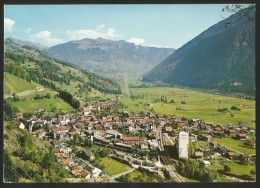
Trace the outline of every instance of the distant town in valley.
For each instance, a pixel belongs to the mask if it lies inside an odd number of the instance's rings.
[[[134,37],[130,40],[112,40],[108,37],[121,37],[112,27],[105,34],[103,25],[98,26],[95,31],[87,30],[79,32],[67,31],[67,33],[102,35],[98,37],[73,40],[48,47],[35,41],[31,42],[19,39],[11,36],[15,22],[9,18],[5,18],[5,30],[4,53],[4,151],[4,182],[35,183],[85,183],[122,182],[126,183],[143,182],[181,182],[256,182],[255,80],[255,26],[254,22],[255,4],[244,6],[240,5],[227,7],[222,10],[230,10],[235,7],[236,11],[227,18],[210,27],[178,49],[140,45],[136,41],[145,42]],[[50,33],[43,31],[39,34],[31,35],[32,39],[45,39],[56,41]],[[33,28],[23,31],[30,34]],[[246,16],[240,18],[241,13]]]

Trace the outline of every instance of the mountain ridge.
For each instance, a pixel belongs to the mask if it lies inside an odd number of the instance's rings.
[[[172,48],[167,48],[147,47],[139,45],[122,40],[116,41],[111,40],[102,38],[92,39],[85,38],[80,40],[71,41],[48,48],[41,51],[45,55],[61,60],[67,61],[80,66],[84,69],[92,70],[96,73],[104,75],[109,75],[125,73],[136,74],[142,74],[149,70],[162,60],[171,54],[175,50]]]
[[[196,88],[211,89],[217,89],[221,91],[232,92],[239,92],[254,95],[255,91],[255,28],[253,24],[245,18],[236,21],[240,14],[241,13],[236,13],[228,18],[215,24],[178,49],[171,55],[143,76],[143,81],[154,82],[160,82]],[[234,22],[226,28],[226,22]],[[255,11],[250,13],[253,17]],[[237,85],[233,83],[240,83]]]

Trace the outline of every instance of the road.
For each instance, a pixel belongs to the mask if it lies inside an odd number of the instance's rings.
[[[111,177],[116,178],[117,178],[121,176],[129,173],[134,171],[136,169],[132,168],[130,170],[123,172],[119,174],[117,174]]]

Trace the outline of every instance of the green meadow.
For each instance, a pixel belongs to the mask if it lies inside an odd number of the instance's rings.
[[[66,111],[73,110],[73,108],[67,103],[62,100],[63,99],[57,98],[50,98],[52,99],[42,98],[44,99],[32,100],[34,99],[29,100],[12,102],[19,110],[19,111],[23,113],[26,112],[32,112],[36,109],[43,108],[46,110],[50,110],[54,108],[55,108],[58,110]]]
[[[104,170],[107,174],[111,176],[122,173],[123,172],[130,169],[130,166],[127,165],[117,161],[113,159],[107,158],[108,157],[104,158],[101,158],[99,164],[100,165],[104,166]]]
[[[28,90],[35,90],[39,85],[40,84],[34,83],[30,83],[26,81],[25,80],[11,74],[4,72],[4,93],[5,95],[9,95],[12,92],[17,93],[22,92]]]
[[[237,124],[240,122],[255,128],[255,100],[250,100],[222,95],[218,94],[213,94],[205,93],[189,89],[185,89],[166,87],[155,87],[153,88],[129,88],[130,95],[135,97],[129,98],[126,94],[120,97],[120,101],[124,103],[127,106],[123,110],[138,112],[145,110],[148,110],[159,114],[174,115],[174,114],[178,117],[197,118],[202,120],[208,122],[219,124]],[[226,108],[229,109],[225,112],[219,112],[217,111],[222,108]],[[235,110],[231,110],[231,106],[235,106],[242,111]],[[161,101],[161,98],[166,99],[167,103]],[[168,103],[172,100],[174,100],[174,103]]]

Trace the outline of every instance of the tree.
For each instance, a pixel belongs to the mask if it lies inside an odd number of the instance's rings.
[[[110,154],[110,150],[107,148],[103,148],[102,150],[101,148],[100,155],[102,158],[106,157]]]
[[[18,182],[19,180],[19,178],[17,170],[10,157],[10,153],[6,150],[4,152],[4,165],[3,163],[4,169],[4,182]]]
[[[230,172],[231,170],[231,169],[228,165],[224,165],[224,171],[226,172]]]
[[[246,145],[250,147],[254,148],[255,143],[254,142],[250,137],[249,139],[245,139],[247,140],[243,143]]]
[[[239,12],[239,17],[234,20],[235,21],[225,21],[226,26],[231,25],[236,22],[237,22],[243,18],[244,18],[248,19],[251,23],[255,24],[255,17],[251,15],[251,12],[256,10],[256,4],[250,4],[249,6],[245,4],[234,4],[232,5],[227,5],[223,7],[222,12],[224,12],[234,14],[238,12]],[[242,11],[240,10],[245,9]]]

